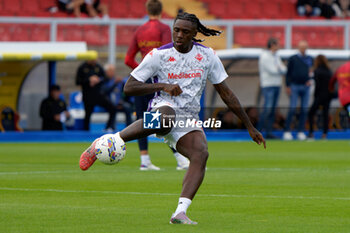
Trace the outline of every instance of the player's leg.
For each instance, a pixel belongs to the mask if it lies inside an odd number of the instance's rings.
[[[171,150],[177,162],[177,165],[176,170],[187,170],[189,166],[189,161],[186,157],[182,155],[177,151],[173,148],[169,146],[169,147]]]
[[[328,130],[329,126],[328,128],[329,120],[329,111],[330,101],[328,100],[326,101],[322,104],[323,106],[322,112],[323,114],[323,133],[322,138],[325,139],[327,138]]]
[[[309,91],[310,87],[305,85],[301,86],[300,87],[299,95],[301,100],[300,112],[298,128],[298,133],[297,138],[300,140],[305,140],[306,138],[306,136],[304,132],[307,115],[308,106],[309,100]]]
[[[97,100],[97,104],[101,106],[107,110],[109,114],[109,118],[106,124],[105,130],[115,130],[115,121],[117,110],[116,106],[105,96],[101,95],[100,96],[96,96]]]
[[[90,123],[91,115],[92,115],[95,104],[92,100],[88,99],[85,99],[84,102],[84,108],[85,112],[84,121],[84,130],[87,130],[87,132],[90,128]]]
[[[348,114],[349,119],[350,121],[350,103],[349,103],[344,106],[346,107],[344,107]]]
[[[185,175],[183,182],[182,190],[177,208],[171,219],[171,223],[188,224],[197,224],[191,221],[186,215],[186,212],[203,180],[205,173],[206,163],[209,155],[208,150],[206,138],[203,131],[196,130],[188,133],[179,139],[176,146],[178,151],[185,156],[189,158],[190,162],[190,165]]]
[[[318,99],[314,99],[314,101],[310,109],[308,114],[309,126],[309,133],[308,137],[311,138],[315,137],[314,136],[313,134],[314,122],[314,117],[319,106],[319,102]]]
[[[140,154],[141,165],[140,166],[140,170],[159,170],[161,169],[153,164],[152,165],[151,159],[149,155],[148,148],[148,139],[147,137],[143,137],[138,139],[138,143]],[[147,111],[149,101],[152,99],[153,95],[149,95],[145,96],[136,96],[135,99],[135,107],[137,119],[143,119],[143,115],[145,111]]]
[[[292,133],[291,135],[290,129],[291,123],[295,114],[297,104],[298,96],[298,90],[297,86],[292,84],[290,88],[291,88],[290,104],[288,113],[285,126],[285,131],[283,135],[283,139],[286,140],[292,140],[293,138]]]

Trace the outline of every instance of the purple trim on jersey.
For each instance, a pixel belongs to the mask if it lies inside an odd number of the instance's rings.
[[[149,101],[147,111],[151,111],[151,107],[152,105],[153,99],[160,95],[160,92],[156,92],[153,98]],[[159,77],[155,76],[153,78],[153,83],[158,83],[158,78]]]
[[[175,46],[174,45],[171,41],[171,43],[166,44],[156,49],[159,49],[157,50],[169,49]]]
[[[153,83],[158,83],[159,81],[157,76],[154,76],[153,79]],[[155,93],[155,97],[160,96],[160,91],[159,91]]]
[[[207,47],[199,43],[195,42],[192,43],[195,45],[196,45],[206,48],[210,48],[208,47]]]
[[[147,111],[150,112],[151,110],[151,105],[154,98],[154,96],[149,102],[148,104]]]

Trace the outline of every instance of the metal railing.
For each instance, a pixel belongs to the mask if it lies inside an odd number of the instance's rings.
[[[231,49],[234,42],[234,28],[238,26],[279,27],[283,27],[285,32],[285,49],[292,49],[292,31],[294,26],[316,26],[343,27],[344,31],[343,46],[344,50],[349,50],[350,46],[350,21],[342,20],[336,20],[332,21],[326,20],[203,20],[203,24],[211,26],[218,26],[226,28],[226,48]],[[57,26],[70,24],[77,25],[104,25],[109,27],[109,55],[108,60],[111,64],[115,62],[116,46],[115,42],[117,34],[116,27],[122,25],[129,25],[131,26],[140,25],[146,22],[146,19],[111,19],[107,21],[94,19],[64,18],[43,18],[21,17],[0,17],[0,23],[29,24],[50,24],[50,41],[55,42],[57,38]],[[172,26],[174,20],[163,20],[167,25]]]

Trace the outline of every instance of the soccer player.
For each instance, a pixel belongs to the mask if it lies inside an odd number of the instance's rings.
[[[338,95],[340,103],[343,105],[347,112],[350,120],[350,62],[346,62],[346,63],[340,66],[334,74],[330,81],[330,90],[333,91],[334,89],[335,83],[338,82]]]
[[[173,28],[173,43],[152,50],[132,73],[124,88],[124,92],[128,95],[144,95],[157,92],[151,103],[152,110],[161,115],[161,121],[179,120],[184,116],[188,119],[197,119],[200,108],[200,99],[208,79],[212,83],[220,96],[229,108],[240,118],[247,128],[252,139],[258,144],[262,144],[266,147],[265,140],[259,131],[255,129],[236,97],[224,81],[228,76],[219,58],[212,49],[197,43],[196,36],[198,32],[206,36],[219,36],[220,32],[203,26],[195,15],[184,12],[176,17]],[[178,206],[171,218],[169,223],[178,224],[198,224],[187,217],[186,212],[203,180],[208,156],[208,148],[206,138],[202,128],[192,127],[181,128],[177,126],[167,129],[163,124],[159,129],[147,129],[143,127],[143,121],[139,120],[114,135],[126,142],[155,133],[164,138],[166,143],[175,148],[190,160],[190,164],[183,181],[182,191],[179,199]],[[81,169],[86,170],[96,161],[95,149],[96,139],[88,149],[81,155],[80,162]],[[149,77],[153,77],[157,75],[157,82],[150,84],[145,82]]]
[[[162,11],[162,3],[158,0],[148,0],[146,3],[146,7],[150,21],[139,27],[133,36],[125,58],[125,64],[134,70],[139,65],[134,58],[139,51],[143,58],[153,49],[169,43],[171,42],[171,30],[169,26],[160,22]],[[147,137],[138,139],[141,162],[140,170],[160,170],[160,168],[152,164],[148,151],[148,141]],[[154,97],[154,93],[152,93],[147,95],[135,97],[135,106],[137,119],[142,119],[144,111],[147,111],[149,101]],[[172,147],[171,149],[177,161],[177,170],[184,170],[188,168],[189,164],[188,159],[183,156],[174,149]],[[152,83],[151,77],[145,82]]]

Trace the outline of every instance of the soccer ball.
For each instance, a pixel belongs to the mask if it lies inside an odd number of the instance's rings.
[[[95,152],[97,159],[103,163],[111,165],[111,164],[115,164],[122,160],[125,156],[126,152],[126,147],[125,143],[119,135],[119,133],[115,134],[107,134],[102,136],[97,142],[95,148]]]

